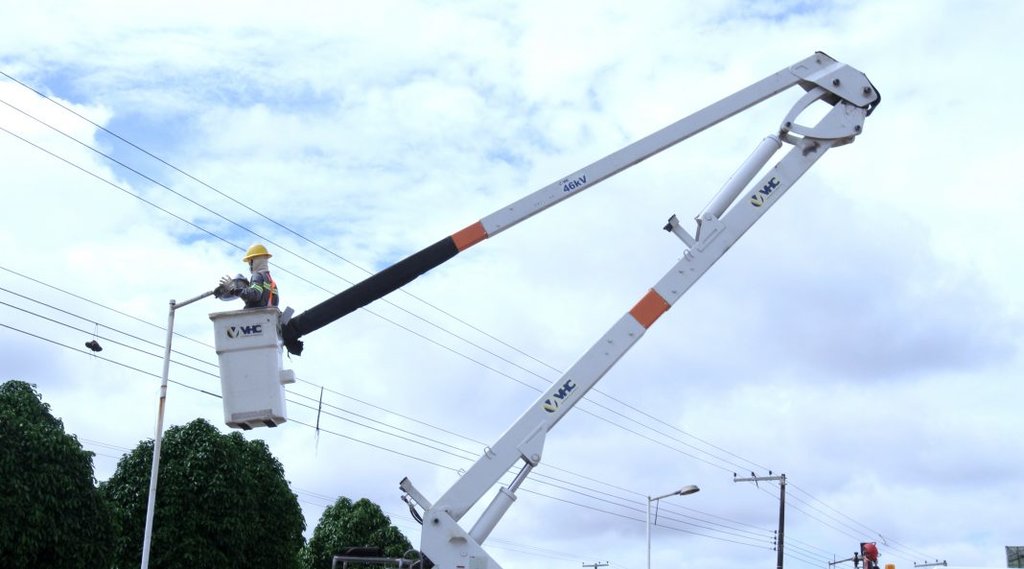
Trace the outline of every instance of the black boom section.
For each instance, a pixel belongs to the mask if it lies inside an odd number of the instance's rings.
[[[459,251],[452,237],[449,236],[352,286],[331,298],[311,308],[289,320],[282,330],[284,343],[289,353],[296,355],[301,355],[303,345],[299,338],[343,317],[348,314],[400,288],[426,272],[454,257]]]

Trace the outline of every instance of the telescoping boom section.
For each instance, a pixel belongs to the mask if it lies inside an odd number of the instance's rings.
[[[777,150],[782,142],[800,146],[816,159],[830,147],[850,142],[860,131],[863,120],[879,102],[879,95],[863,74],[819,52],[802,61],[770,76],[550,184],[411,255],[287,321],[282,328],[283,343],[290,353],[298,355],[304,350],[300,338],[394,291],[466,249],[566,199],[579,194],[606,179],[722,121],[794,86],[801,86],[807,93],[794,107],[771,142]],[[813,127],[802,127],[795,122],[798,114],[811,103],[822,99],[837,109]],[[714,208],[703,212],[716,220],[698,218],[698,224],[713,226],[729,204],[743,188],[739,178],[733,186],[719,193]],[[770,206],[769,193],[779,195],[796,179],[776,177],[767,179],[765,193],[753,194],[764,198],[764,205]],[[691,248],[697,244],[674,224],[672,230]],[[779,192],[772,184],[783,186]]]
[[[864,122],[881,100],[878,93],[864,74],[818,52],[567,176],[503,208],[358,285],[293,320],[292,340],[398,287],[463,250],[589,188],[615,174],[773,96],[799,86],[803,91],[779,126],[762,139],[696,218],[696,228],[692,236],[673,214],[664,228],[678,237],[684,246],[682,257],[558,380],[436,501],[428,500],[406,477],[399,485],[416,518],[422,519],[421,546],[425,568],[431,565],[445,569],[501,569],[481,546],[515,500],[517,490],[541,460],[546,435],[639,339],[748,229],[793,186],[800,177],[830,149],[853,142],[862,131]],[[473,525],[467,529],[461,524],[467,513],[511,471],[515,475],[510,484],[499,488]],[[825,102],[826,113],[811,126],[797,122],[804,110],[816,102]],[[765,169],[782,147],[789,148],[775,164]]]

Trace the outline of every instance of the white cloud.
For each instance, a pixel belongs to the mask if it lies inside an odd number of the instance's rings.
[[[55,323],[2,305],[0,323],[81,350],[81,354],[8,328],[1,329],[5,377],[32,381],[79,438],[125,449],[152,435],[167,303],[207,291],[221,274],[242,270],[237,248],[258,240],[234,222],[269,239],[285,302],[302,311],[366,275],[352,263],[374,271],[575,170],[819,49],[866,72],[884,97],[856,144],[834,150],[660,321],[550,437],[541,467],[525,492],[493,535],[493,552],[508,568],[610,560],[618,567],[642,567],[645,497],[692,481],[703,492],[661,504],[674,517],[696,507],[702,520],[728,524],[696,535],[656,527],[654,560],[716,567],[775,562],[767,541],[777,513],[777,488],[735,484],[731,472],[764,468],[787,473],[793,486],[787,523],[792,563],[815,565],[884,534],[883,560],[907,567],[924,553],[961,565],[995,564],[1020,531],[1005,496],[1019,493],[1016,386],[1021,367],[1021,310],[1015,233],[1023,202],[1015,194],[1013,165],[1021,149],[1011,102],[1021,83],[1014,66],[1021,7],[1010,2],[772,4],[527,2],[473,7],[449,2],[285,7],[259,2],[136,7],[96,0],[67,7],[41,2],[7,10],[8,32],[0,40],[0,68],[202,180],[176,172],[4,79],[0,98],[121,159],[158,183],[141,178],[4,105],[0,125],[99,177],[0,132],[3,196],[0,277],[9,304],[53,318]],[[247,435],[265,438],[302,498],[311,530],[324,504],[337,495],[374,499],[418,540],[395,486],[407,474],[428,497],[437,497],[539,394],[535,389],[555,380],[682,255],[681,244],[659,228],[671,213],[689,221],[758,141],[776,127],[795,97],[754,109],[460,255],[401,291],[308,337],[306,354],[289,362],[303,381],[289,388],[291,424]],[[178,337],[172,379],[217,394],[212,348]],[[167,424],[221,419],[221,400],[172,383]],[[207,313],[231,307],[208,299],[176,313],[176,330],[211,344]],[[416,434],[399,439],[350,422],[356,412]],[[224,238],[223,242],[125,193],[136,194]],[[539,483],[542,474],[585,489],[591,498]],[[314,432],[319,385],[327,386],[319,443]],[[81,345],[95,334],[109,338],[95,357]],[[97,456],[97,477],[110,476],[115,459]],[[143,318],[144,324],[81,299]],[[81,296],[57,292],[12,270]]]

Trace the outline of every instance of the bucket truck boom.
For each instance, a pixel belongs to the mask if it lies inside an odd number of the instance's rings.
[[[452,255],[529,217],[665,149],[791,87],[800,86],[806,91],[784,118],[779,131],[768,134],[698,216],[696,233],[691,236],[673,214],[665,228],[676,235],[687,247],[680,260],[559,379],[527,409],[523,415],[435,502],[426,499],[406,477],[399,485],[410,501],[422,508],[421,550],[429,564],[446,569],[501,569],[481,546],[516,498],[517,489],[540,462],[546,435],[644,334],[818,159],[829,149],[849,143],[862,132],[864,120],[880,102],[879,94],[864,74],[819,52],[608,156],[496,212],[450,237]],[[517,464],[521,467],[509,486],[501,487],[473,525],[467,530],[459,523],[469,510]],[[820,100],[833,106],[816,125],[807,127],[797,123],[797,117],[811,104]],[[783,145],[792,146],[782,159],[751,185],[753,179]]]
[[[673,214],[664,228],[681,239],[685,247],[680,259],[559,379],[436,501],[427,500],[407,478],[399,483],[407,502],[423,508],[421,546],[425,565],[451,569],[501,569],[481,546],[516,498],[515,492],[541,460],[546,435],[677,300],[830,149],[850,143],[862,132],[864,122],[880,102],[880,95],[865,75],[819,51],[581,169],[571,173],[418,252],[281,324],[280,334],[285,347],[294,355],[302,352],[300,338],[393,291],[471,247],[728,118],[797,86],[804,91],[780,124],[764,138],[696,218],[696,230],[692,236]],[[516,465],[520,467],[512,482],[498,491],[470,530],[459,524],[470,509]],[[796,122],[804,110],[820,101],[831,107],[812,127]],[[757,180],[753,180],[783,146],[790,150]]]
[[[869,115],[880,100],[879,94],[862,73],[819,52],[813,55],[615,152],[536,191],[377,273],[285,322],[282,331],[283,343],[290,353],[299,356],[304,348],[300,338],[392,292],[472,246],[509,228],[568,198],[579,194],[606,179],[724,120],[797,85],[808,91],[786,117],[777,136],[762,143],[760,152],[767,153],[772,143],[778,149],[783,141],[794,145],[804,136],[822,146],[806,149],[821,154],[829,147],[851,142],[862,127],[863,117]],[[718,218],[743,188],[739,183],[747,172],[737,172],[736,182],[719,193],[711,207],[697,217],[698,224],[715,223],[702,219],[705,214]],[[795,122],[798,115],[808,106],[820,98],[840,110],[828,116],[813,127],[804,127]],[[671,221],[671,230],[692,248],[696,243],[675,222]],[[766,202],[773,188],[769,188],[762,196]],[[778,182],[791,185],[793,179]]]

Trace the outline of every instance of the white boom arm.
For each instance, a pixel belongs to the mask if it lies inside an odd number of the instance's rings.
[[[879,95],[865,75],[819,52],[610,155],[486,217],[459,233],[467,246],[495,234],[667,148],[789,88],[800,85],[806,92],[784,119],[779,131],[766,137],[696,219],[697,233],[691,237],[673,214],[665,228],[678,236],[688,248],[680,260],[511,426],[509,430],[437,501],[432,504],[405,478],[399,487],[424,510],[420,551],[437,567],[445,569],[501,569],[480,546],[516,498],[515,492],[533,468],[540,463],[546,435],[664,313],[830,148],[850,143],[862,130],[864,120],[879,102]],[[499,489],[493,500],[468,532],[458,522],[520,460],[524,464],[512,483]],[[819,99],[833,106],[813,128],[796,124],[797,117],[811,104]],[[793,148],[757,182],[749,184],[784,143]]]

